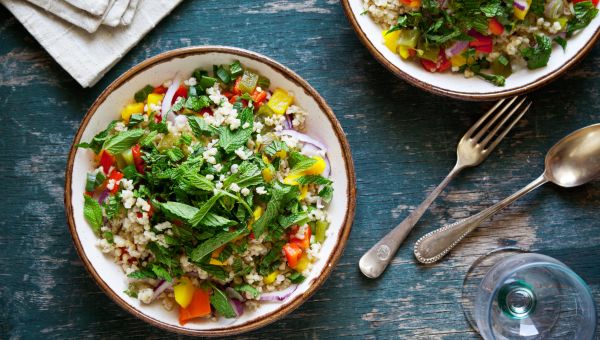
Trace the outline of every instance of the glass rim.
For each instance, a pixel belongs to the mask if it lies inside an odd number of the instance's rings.
[[[568,277],[576,279],[574,281],[583,287],[585,292],[592,302],[593,311],[592,311],[594,320],[598,319],[596,304],[594,297],[588,285],[580,276],[567,266],[560,261],[546,255],[532,252],[526,252],[525,254],[533,254],[545,256],[558,262],[559,263],[555,263],[542,260],[530,263],[523,264],[516,267],[508,272],[499,279],[498,282],[503,282],[519,270],[526,269],[532,267],[537,267],[541,265],[548,267],[552,267],[566,273]],[[501,287],[496,286],[491,293],[486,305],[487,306],[491,306],[495,297]],[[486,316],[488,324],[492,325],[491,314],[489,311]],[[593,330],[592,334],[595,334],[597,330],[597,322],[595,322],[593,326]],[[496,338],[492,333],[492,338]],[[492,310],[488,308],[488,311]]]

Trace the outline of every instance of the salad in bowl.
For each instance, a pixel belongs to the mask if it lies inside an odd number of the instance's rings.
[[[117,110],[117,119],[107,121],[98,132],[78,141],[72,152],[88,159],[89,165],[78,162],[86,171],[78,185],[66,183],[81,193],[80,199],[73,195],[72,202],[82,202],[81,209],[74,209],[74,219],[83,220],[93,238],[83,236],[89,232],[76,225],[76,246],[86,248],[85,255],[99,253],[119,268],[121,279],[111,278],[110,291],[140,311],[151,313],[149,319],[162,321],[157,325],[176,330],[224,330],[219,333],[191,333],[198,335],[232,334],[274,320],[268,315],[299,305],[321,280],[320,275],[327,273],[334,253],[339,255],[346,229],[340,229],[339,218],[348,223],[349,215],[328,207],[338,199],[336,175],[348,170],[336,168],[339,145],[331,145],[311,135],[311,112],[297,102],[296,96],[305,97],[310,93],[271,84],[271,79],[236,59],[231,62],[186,72],[180,71],[173,77],[137,87]],[[342,194],[349,188],[342,185]],[[99,281],[108,280],[100,274]]]

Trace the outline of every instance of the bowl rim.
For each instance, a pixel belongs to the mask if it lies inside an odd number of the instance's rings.
[[[588,42],[570,59],[565,62],[557,69],[539,77],[524,85],[510,89],[478,94],[474,93],[450,90],[438,87],[419,79],[400,69],[384,56],[374,45],[372,41],[368,37],[358,22],[350,5],[350,0],[340,0],[347,18],[356,34],[362,43],[376,60],[395,75],[414,86],[434,94],[463,100],[472,101],[482,100],[486,101],[495,100],[527,93],[535,90],[553,81],[584,58],[590,51],[600,37],[600,25],[596,30],[594,34]]]
[[[311,85],[292,70],[273,60],[261,54],[240,48],[215,45],[206,45],[181,48],[167,51],[142,61],[128,70],[111,83],[99,96],[93,103],[85,115],[75,136],[69,152],[65,175],[64,199],[66,215],[70,233],[77,252],[85,267],[96,283],[109,297],[121,307],[138,318],[160,328],[182,334],[198,336],[222,336],[238,334],[260,328],[281,318],[293,311],[303,303],[323,284],[342,255],[350,233],[355,212],[356,202],[356,183],[355,172],[350,147],[340,124],[332,110],[325,101]],[[332,126],[341,147],[347,177],[348,195],[348,205],[334,250],[327,259],[322,274],[315,278],[306,291],[281,308],[239,325],[227,328],[219,329],[198,330],[172,325],[140,312],[116,294],[100,276],[84,252],[81,241],[77,233],[74,219],[71,188],[74,162],[78,144],[92,117],[100,106],[113,91],[141,72],[158,64],[166,62],[176,58],[183,58],[188,56],[209,53],[224,53],[248,58],[271,67],[301,88],[316,101],[319,107],[325,114]]]

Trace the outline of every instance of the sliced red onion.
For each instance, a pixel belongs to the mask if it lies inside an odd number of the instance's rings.
[[[105,189],[100,195],[98,199],[98,203],[101,204],[103,204],[106,199],[107,198],[110,191],[111,190]]]
[[[467,41],[456,41],[453,45],[448,48],[446,48],[445,52],[447,57],[450,58],[461,53],[462,52],[468,47],[469,42]]]
[[[287,298],[298,288],[298,284],[292,284],[287,288],[281,291],[268,293],[261,294],[260,299],[260,301],[283,301]]]
[[[167,90],[162,102],[161,113],[163,115],[168,114],[166,119],[173,122],[174,117],[174,114],[169,112],[173,98],[181,82],[178,76],[178,74],[176,74],[173,80],[171,85]]]
[[[318,148],[325,151],[326,153],[327,149],[326,146],[322,143],[307,135],[303,133],[294,130],[287,129],[277,133],[279,135],[287,135],[296,139],[304,143],[307,143],[312,144]]]
[[[231,299],[235,299],[241,302],[244,302],[246,299],[237,291],[231,287],[227,287],[225,290],[225,294]]]
[[[325,171],[324,169],[323,176],[327,178],[331,175],[331,167],[330,162],[327,155],[326,154],[323,158],[326,164]]]
[[[239,317],[243,314],[244,310],[244,306],[243,306],[242,302],[239,301],[235,299],[228,299],[229,302],[233,309],[236,314],[237,317]]]
[[[286,114],[285,116],[286,120],[285,121],[286,129],[289,130],[294,130],[293,125],[293,119],[291,114]]]
[[[526,0],[514,0],[513,2],[513,6],[523,11],[524,9],[525,11],[528,6],[528,2],[527,4]]]
[[[305,143],[302,148],[301,150],[303,154],[310,157],[317,156],[323,156],[324,154],[323,150],[319,148],[312,144],[306,143]]]
[[[563,14],[564,10],[564,4],[562,0],[551,0],[546,2],[544,10],[544,16],[549,19],[557,19]]]
[[[152,296],[151,301],[153,301],[161,295],[166,289],[171,288],[172,288],[172,282],[161,280],[157,286],[155,287],[154,292]]]

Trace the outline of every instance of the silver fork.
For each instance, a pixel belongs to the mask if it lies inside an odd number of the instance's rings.
[[[526,96],[517,102],[518,96],[511,98],[506,104],[504,99],[499,101],[481,118],[469,129],[459,142],[457,149],[457,162],[448,175],[409,216],[385,236],[360,258],[359,267],[362,273],[369,278],[376,278],[380,276],[389,264],[400,245],[430,205],[454,177],[465,168],[477,166],[484,161],[491,152],[500,142],[531,106],[531,102],[519,111],[526,100]]]

